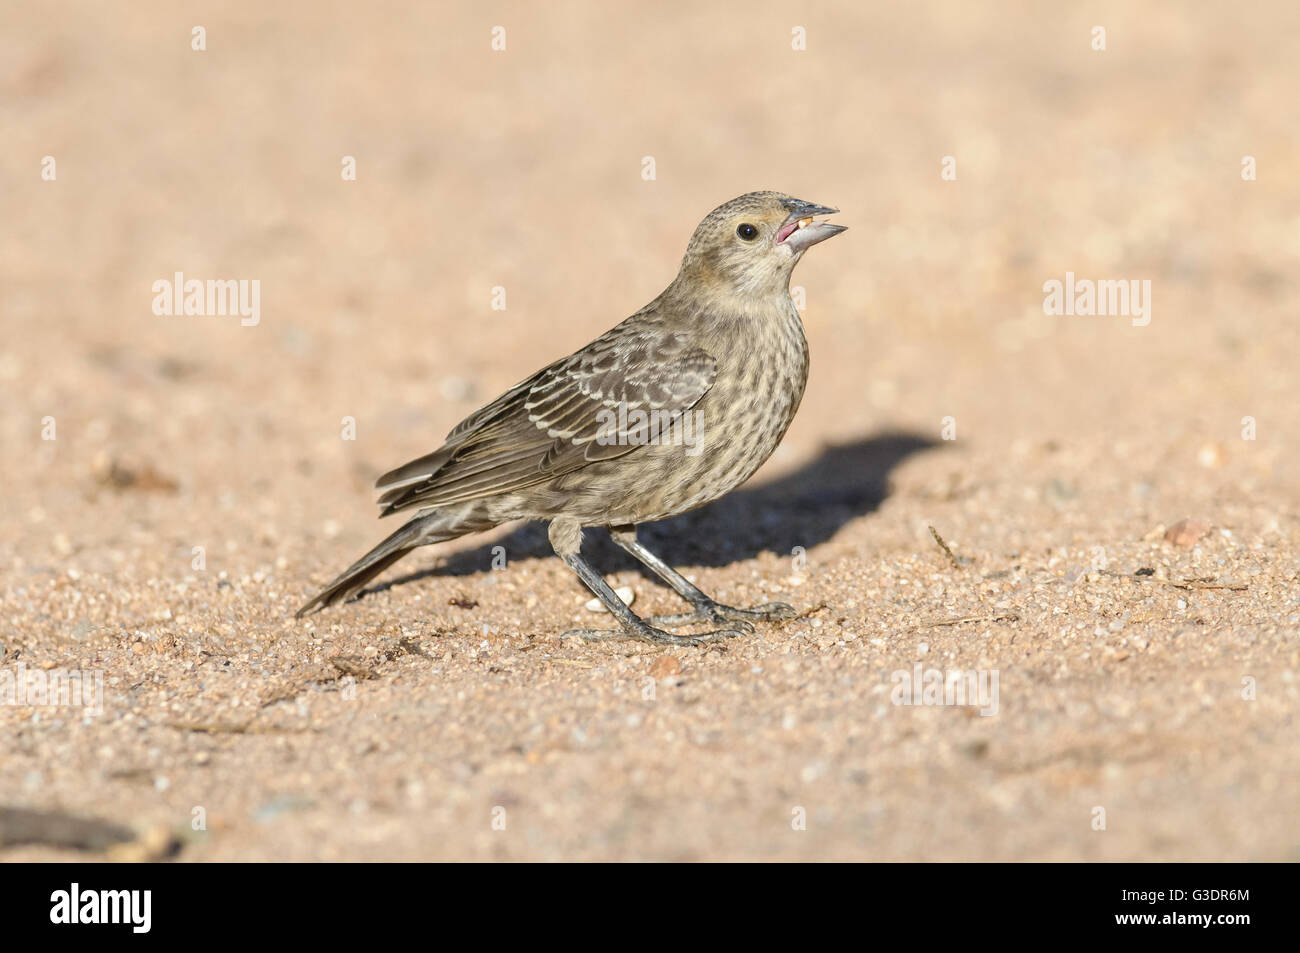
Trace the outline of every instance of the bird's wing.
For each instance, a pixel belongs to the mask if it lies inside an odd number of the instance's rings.
[[[443,506],[498,495],[542,483],[595,461],[621,456],[644,444],[650,413],[688,411],[713,385],[717,360],[679,335],[637,315],[593,341],[585,348],[526,379],[452,429],[445,446],[380,478],[377,486],[384,515],[413,507]]]

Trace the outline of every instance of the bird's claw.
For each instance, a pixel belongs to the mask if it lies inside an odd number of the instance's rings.
[[[654,626],[679,627],[702,623],[727,624],[732,628],[738,629],[748,634],[754,634],[756,628],[750,623],[742,619],[732,619],[719,615],[715,615],[705,612],[692,612],[687,613],[653,616],[646,619]]]
[[[711,602],[699,605],[692,612],[650,617],[647,621],[655,625],[674,627],[706,622],[717,624],[729,623],[751,634],[756,630],[749,620],[762,621],[778,621],[792,619],[798,612],[786,603],[770,603],[746,609]]]
[[[757,613],[760,618],[769,621],[787,621],[796,617],[798,613],[794,607],[788,604],[780,602],[773,602],[754,607],[750,609],[738,611],[750,613]]]

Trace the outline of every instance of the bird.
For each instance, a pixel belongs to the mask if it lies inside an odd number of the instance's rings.
[[[412,518],[344,571],[297,611],[298,618],[355,596],[370,581],[414,549],[521,520],[547,521],[550,546],[613,616],[617,629],[577,629],[563,634],[591,641],[626,638],[653,644],[697,646],[755,633],[754,622],[793,618],[796,610],[782,602],[741,609],[716,602],[640,542],[636,527],[705,506],[747,480],[772,455],[796,414],[808,379],[809,354],[801,317],[788,289],[792,271],[809,248],[847,229],[823,220],[839,210],[772,191],[755,191],[734,198],[707,214],[692,233],[675,279],[654,300],[585,346],[532,374],[452,428],[441,448],[382,475],[375,484],[383,516],[414,510]],[[626,605],[580,552],[585,528],[606,528],[613,542],[658,576],[690,606],[689,612],[641,618]],[[720,627],[696,634],[666,631],[698,624]]]

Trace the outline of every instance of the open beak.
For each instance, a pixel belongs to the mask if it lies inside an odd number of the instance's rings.
[[[791,210],[790,215],[783,224],[776,235],[776,244],[789,247],[793,254],[797,254],[818,243],[846,230],[846,227],[813,220],[817,216],[838,213],[836,209],[792,199],[787,205]]]

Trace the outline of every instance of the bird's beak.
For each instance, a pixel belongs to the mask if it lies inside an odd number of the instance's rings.
[[[793,199],[788,205],[791,209],[790,215],[778,231],[775,244],[787,246],[793,253],[797,254],[818,243],[846,230],[845,226],[813,221],[814,216],[838,213],[837,209],[822,206]]]

